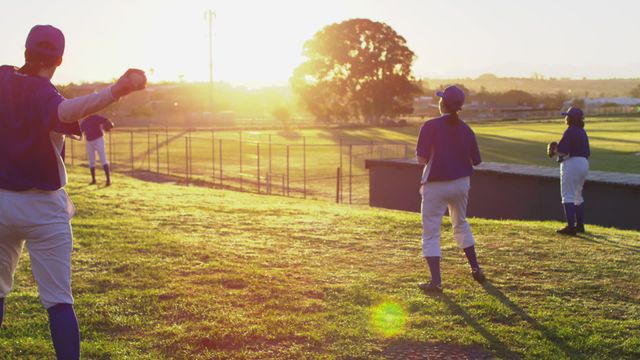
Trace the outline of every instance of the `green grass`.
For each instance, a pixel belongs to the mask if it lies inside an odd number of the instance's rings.
[[[563,131],[566,127],[560,120],[552,122],[520,122],[504,124],[472,125],[478,137],[483,157],[485,161],[527,164],[545,166],[556,166],[544,156],[544,150],[548,142],[560,139]],[[592,170],[632,173],[640,173],[640,119],[604,119],[596,118],[587,121],[586,129],[589,135],[592,155],[590,159],[590,166]]]
[[[484,288],[471,280],[462,252],[454,246],[447,220],[443,226],[443,274],[446,292],[440,299],[422,295],[414,285],[428,276],[420,252],[420,219],[418,214],[356,207],[338,206],[329,203],[142,182],[116,175],[110,189],[84,186],[85,170],[72,168],[68,189],[79,211],[74,219],[73,287],[83,340],[82,351],[86,359],[336,358],[380,358],[388,346],[425,342],[482,346],[498,358],[557,359],[568,358],[631,359],[640,357],[640,233],[591,226],[585,237],[567,238],[553,234],[560,223],[471,220],[480,259],[491,282]],[[15,291],[8,296],[5,323],[0,331],[0,359],[52,359],[52,354],[45,313],[39,302],[29,268],[29,256],[24,253],[16,275]]]

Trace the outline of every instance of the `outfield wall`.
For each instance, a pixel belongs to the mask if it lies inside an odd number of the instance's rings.
[[[565,220],[561,203],[559,177],[559,168],[493,163],[484,163],[476,168],[471,179],[471,188],[469,197],[468,216],[495,219],[540,220]],[[640,175],[594,171],[589,174],[584,190],[586,223],[625,229],[640,230]],[[419,212],[421,199],[419,189],[422,167],[413,160],[366,160],[366,167],[369,171],[370,195],[370,206]]]

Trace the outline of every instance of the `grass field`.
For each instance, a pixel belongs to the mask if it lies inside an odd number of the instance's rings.
[[[242,133],[242,172],[240,168],[240,134],[236,131],[194,131],[191,135],[192,176],[197,179],[220,183],[220,171],[222,167],[225,186],[240,187],[240,178],[245,190],[258,191],[258,173],[261,180],[261,192],[265,187],[266,176],[270,169],[272,176],[273,192],[280,193],[287,173],[287,146],[289,150],[289,189],[291,195],[302,198],[304,189],[304,153],[306,148],[307,197],[327,200],[336,198],[336,171],[342,160],[343,176],[343,200],[348,202],[350,168],[352,177],[351,188],[353,203],[368,204],[368,173],[364,166],[364,159],[413,157],[415,142],[419,129],[415,126],[402,128],[310,129],[298,131],[246,131]],[[471,124],[478,137],[484,161],[526,164],[554,167],[558,165],[545,156],[546,143],[559,139],[566,126],[562,120],[548,121],[481,123]],[[591,170],[640,173],[640,118],[595,118],[588,120],[587,128],[592,147]],[[182,176],[186,174],[186,131],[151,132],[149,138],[146,131],[138,129],[133,134],[135,168]],[[129,171],[131,167],[130,133],[124,129],[112,134],[112,160],[118,170]],[[74,144],[76,162],[84,162],[86,157],[82,144]],[[269,161],[269,137],[271,137],[271,161]],[[260,160],[258,163],[258,144],[260,144]],[[159,150],[155,150],[157,134]],[[303,140],[308,145],[303,149]],[[342,139],[342,151],[339,145]]]
[[[471,280],[462,252],[454,246],[446,221],[443,236],[443,275],[446,293],[438,298],[424,296],[414,285],[426,279],[426,269],[420,256],[420,220],[418,214],[334,205],[328,203],[181,186],[147,183],[117,175],[110,189],[84,186],[84,169],[71,169],[69,191],[78,208],[74,224],[73,283],[82,335],[84,358],[99,359],[323,358],[328,359],[403,357],[405,349],[448,345],[467,351],[485,351],[499,358],[554,359],[636,359],[640,357],[640,233],[589,226],[587,235],[570,239],[553,234],[560,223],[471,220],[480,257],[490,281],[484,288]],[[28,255],[24,254],[17,273],[15,291],[8,297],[5,323],[0,331],[0,359],[52,359],[45,312],[39,303],[30,271]]]

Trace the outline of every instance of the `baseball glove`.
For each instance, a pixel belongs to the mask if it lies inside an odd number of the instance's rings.
[[[552,142],[547,145],[547,154],[549,158],[551,158],[556,155],[558,143],[556,142]]]
[[[107,123],[104,123],[103,127],[104,131],[108,131],[107,132],[111,130],[114,126],[113,122],[109,121],[105,122]]]

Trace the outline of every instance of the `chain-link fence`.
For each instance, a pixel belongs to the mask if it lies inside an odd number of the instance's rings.
[[[113,170],[152,180],[173,181],[185,184],[194,184],[276,195],[325,200],[354,204],[368,204],[369,184],[367,171],[364,165],[365,159],[406,158],[413,155],[412,146],[406,143],[387,143],[369,142],[365,143],[339,139],[324,140],[316,138],[301,137],[283,142],[281,136],[277,136],[278,141],[272,141],[272,135],[250,136],[252,132],[219,132],[208,130],[150,129],[114,130],[105,134],[105,144],[108,160]],[[67,163],[73,165],[87,165],[87,156],[84,142],[67,141]]]

